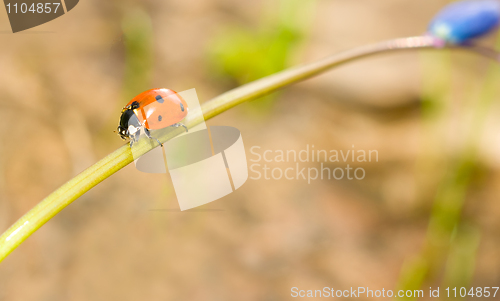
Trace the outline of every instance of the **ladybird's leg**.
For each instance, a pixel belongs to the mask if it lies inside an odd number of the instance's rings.
[[[130,144],[130,148],[132,148],[133,144],[139,140],[139,132],[136,133],[131,135],[129,135]]]
[[[130,133],[128,129],[126,132],[127,137],[129,138],[130,144],[130,148],[132,148],[133,144],[136,142],[135,135],[136,134],[132,135]]]
[[[140,131],[138,131],[134,134],[133,139],[134,137],[134,142],[138,142],[140,138]]]
[[[186,132],[188,132],[188,128],[183,124],[181,123],[178,123],[174,124],[171,126],[176,128],[181,126],[185,128]]]
[[[179,123],[180,125],[181,126],[185,128],[186,132],[188,132],[188,130],[187,126],[183,125],[185,124]]]
[[[144,128],[145,135],[150,139],[153,139],[157,141],[160,145],[161,146],[163,147],[163,144],[156,138],[151,136],[149,130],[146,128]]]

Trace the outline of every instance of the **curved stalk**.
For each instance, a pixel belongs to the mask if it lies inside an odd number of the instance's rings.
[[[324,58],[315,62],[285,70],[244,85],[224,93],[203,104],[201,108],[202,112],[193,112],[186,118],[185,125],[190,128],[223,112],[243,102],[257,98],[291,84],[296,83],[326,71],[339,65],[368,56],[395,51],[421,49],[436,49],[445,47],[458,48],[457,46],[442,45],[441,40],[428,36],[413,37],[396,39],[360,47]],[[133,156],[130,147],[126,144],[93,165],[66,183],[40,202],[0,236],[0,262],[33,233],[63,209],[93,187],[133,161]],[[466,49],[487,57],[498,60],[499,54],[491,50],[469,45],[464,45],[459,49]],[[134,154],[137,157],[153,149],[156,145],[148,142],[144,139],[136,144]],[[161,134],[157,137],[161,142],[165,142],[182,133],[185,130],[181,127],[167,133]]]

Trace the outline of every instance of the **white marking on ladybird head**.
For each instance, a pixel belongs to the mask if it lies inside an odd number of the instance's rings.
[[[132,125],[129,125],[128,130],[129,135],[133,135],[139,131],[139,128]]]

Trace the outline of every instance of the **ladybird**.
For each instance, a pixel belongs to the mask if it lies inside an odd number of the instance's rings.
[[[188,112],[188,106],[185,100],[175,91],[168,89],[161,88],[148,90],[136,96],[122,109],[119,124],[117,129],[118,133],[122,139],[131,141],[131,145],[138,140],[141,127],[149,139],[154,139],[161,145],[163,144],[157,139],[152,137],[149,130],[153,130],[162,129],[170,126],[175,127],[183,126],[188,131],[187,127],[179,121],[185,118]]]

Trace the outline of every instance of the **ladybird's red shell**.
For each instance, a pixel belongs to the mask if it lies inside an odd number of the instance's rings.
[[[128,106],[135,102],[139,103],[139,107],[133,111],[143,126],[149,129],[161,129],[170,126],[179,122],[187,116],[188,108],[186,101],[176,92],[171,89],[152,89],[144,92],[138,95],[127,104]]]

